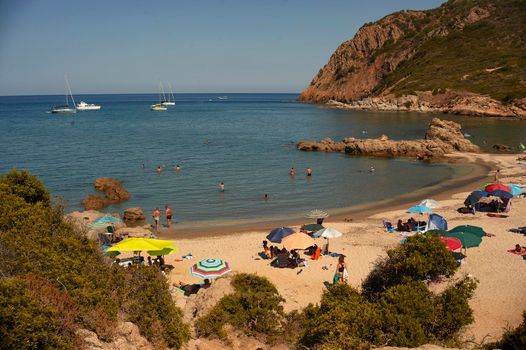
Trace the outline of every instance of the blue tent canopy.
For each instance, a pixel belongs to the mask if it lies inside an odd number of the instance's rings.
[[[437,214],[430,214],[427,225],[426,230],[442,230],[447,231],[448,229],[448,225],[446,220],[441,216]]]

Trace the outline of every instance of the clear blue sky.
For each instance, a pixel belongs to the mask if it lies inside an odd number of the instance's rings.
[[[159,80],[172,83],[176,92],[299,92],[308,84],[316,72],[325,64],[336,47],[342,42],[351,38],[364,23],[378,19],[392,12],[403,9],[426,9],[438,6],[442,0],[267,0],[263,1],[241,0],[145,1],[87,0],[0,0],[0,95],[64,93],[64,74],[68,75],[74,93],[119,93],[156,92]]]

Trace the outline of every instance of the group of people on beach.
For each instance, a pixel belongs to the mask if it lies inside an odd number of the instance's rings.
[[[161,218],[161,212],[157,206],[155,210],[153,213],[155,231],[158,232],[159,230]],[[165,205],[165,212],[166,224],[168,228],[171,228],[173,216],[173,212],[171,208],[167,205]]]

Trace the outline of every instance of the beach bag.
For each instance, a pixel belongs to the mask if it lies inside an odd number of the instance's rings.
[[[349,276],[348,273],[347,269],[345,268],[343,272],[343,281],[347,282],[345,281],[347,281]]]
[[[335,273],[333,277],[333,285],[334,285],[338,284],[339,280],[339,273]]]

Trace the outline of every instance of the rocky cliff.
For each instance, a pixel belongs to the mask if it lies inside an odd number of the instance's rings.
[[[434,118],[431,122],[428,128],[424,139],[416,140],[409,140],[397,141],[389,139],[385,134],[376,139],[365,139],[347,138],[341,141],[334,141],[329,138],[319,141],[302,141],[298,142],[297,146],[298,150],[307,151],[343,152],[353,155],[362,155],[384,157],[416,157],[420,159],[428,159],[440,157],[456,151],[467,152],[479,152],[479,147],[467,140],[462,133],[460,124],[450,121],[446,121]]]
[[[302,102],[325,102],[333,100],[346,104],[339,107],[349,108],[393,110],[411,110],[499,116],[526,117],[526,34],[526,2],[519,0],[451,0],[436,9],[425,11],[403,11],[389,15],[374,23],[364,25],[352,39],[341,44],[331,56],[328,63],[320,70],[300,96]]]

